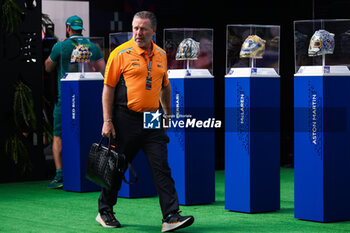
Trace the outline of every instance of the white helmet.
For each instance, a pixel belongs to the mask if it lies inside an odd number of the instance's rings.
[[[194,60],[198,58],[199,52],[200,51],[199,46],[200,43],[190,38],[186,38],[179,44],[176,55],[176,60]]]
[[[335,47],[334,34],[329,32],[325,30],[319,30],[315,32],[310,41],[310,43],[308,51],[308,55],[311,56],[318,56],[326,54],[333,54],[334,48]]]

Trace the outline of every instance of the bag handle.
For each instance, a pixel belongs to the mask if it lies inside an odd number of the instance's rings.
[[[124,174],[122,178],[125,183],[130,184],[135,184],[137,182],[138,178],[138,177],[135,170],[134,169],[130,163],[128,161],[128,168],[130,172],[131,172],[134,177],[134,181],[130,182],[132,181],[128,181],[126,180]]]
[[[136,171],[134,169],[129,161],[127,161],[129,171],[131,172],[134,177],[134,181],[128,181],[125,179],[125,175],[124,174],[126,173],[123,173],[123,177],[122,178],[125,183],[130,184],[135,184],[137,182],[138,178]],[[110,133],[108,140],[108,154],[110,153],[111,147],[112,136]],[[100,148],[105,137],[102,137],[99,143],[98,148]]]
[[[108,155],[110,153],[111,147],[111,142],[112,138],[110,134],[109,138],[106,137],[107,139],[108,141]],[[103,137],[102,137],[98,145],[99,150],[100,149],[102,145],[102,143],[105,138],[105,137]]]

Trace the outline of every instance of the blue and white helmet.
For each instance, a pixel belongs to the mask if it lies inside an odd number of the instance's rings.
[[[78,63],[86,63],[90,62],[90,57],[91,59],[92,54],[89,47],[86,46],[82,44],[81,44],[77,46],[73,49],[71,56],[71,61],[70,59],[71,64]]]
[[[197,42],[191,38],[186,38],[179,44],[176,55],[176,60],[194,60],[198,58],[199,52],[200,51],[199,44],[201,43]]]
[[[311,56],[318,56],[326,54],[333,54],[334,48],[335,47],[334,34],[322,29],[317,31],[316,31],[311,38],[309,47],[308,51],[308,55]]]

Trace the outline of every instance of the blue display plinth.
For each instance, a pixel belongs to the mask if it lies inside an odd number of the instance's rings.
[[[295,74],[294,81],[294,137],[295,145],[294,149],[295,167],[295,218],[321,222],[328,222],[346,220],[350,219],[350,187],[349,183],[350,177],[350,149],[349,145],[350,139],[350,73],[347,67],[320,67],[300,67],[302,73]]]
[[[134,184],[128,184],[122,181],[122,186],[118,193],[118,197],[133,198],[156,196],[157,194],[150,168],[146,157],[143,151],[140,151],[133,160],[132,165],[136,172],[138,176],[138,181]],[[135,178],[129,170],[126,170],[125,177],[127,181],[133,181]]]
[[[233,211],[251,213],[273,211],[280,209],[280,79],[274,69],[234,68],[225,78],[225,209]]]
[[[171,100],[173,117],[167,132],[170,139],[168,146],[168,159],[178,196],[180,205],[186,205],[207,204],[215,201],[215,171],[214,128],[220,124],[214,120],[214,79],[208,70],[199,70],[169,70],[169,79],[171,84],[172,92]]]
[[[101,98],[103,86],[103,76],[99,73],[85,73],[83,78],[80,73],[70,73],[61,81],[62,109],[62,139],[63,149],[62,153],[63,171],[63,189],[67,191],[85,192],[102,190],[102,189],[85,178],[88,153],[91,144],[97,142],[101,139],[102,115],[102,105]],[[153,181],[152,175],[144,153],[140,151],[132,163],[137,173],[139,178],[136,184],[130,185],[123,182],[120,190],[117,196],[131,198],[153,196],[157,194]],[[133,180],[134,178],[131,173],[127,170],[124,177],[128,180]]]
[[[98,142],[101,138],[101,128],[103,123],[101,97],[103,85],[103,76],[97,72],[95,73],[85,73],[83,78],[80,73],[68,73],[66,77],[61,80],[61,93],[62,125],[62,155],[63,177],[63,189],[67,191],[84,192],[101,190],[101,188],[85,178],[87,161],[89,151],[91,143]]]

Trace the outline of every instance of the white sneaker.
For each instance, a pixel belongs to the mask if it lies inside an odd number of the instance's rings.
[[[181,216],[179,213],[181,212],[176,212],[178,213],[170,214],[168,215],[166,219],[163,219],[162,228],[162,232],[168,232],[183,228],[190,226],[194,221],[194,217],[192,216]]]
[[[100,223],[103,227],[110,228],[117,228],[121,227],[121,225],[119,221],[115,218],[114,213],[112,210],[103,210],[100,214],[99,212],[96,218],[96,221]]]

